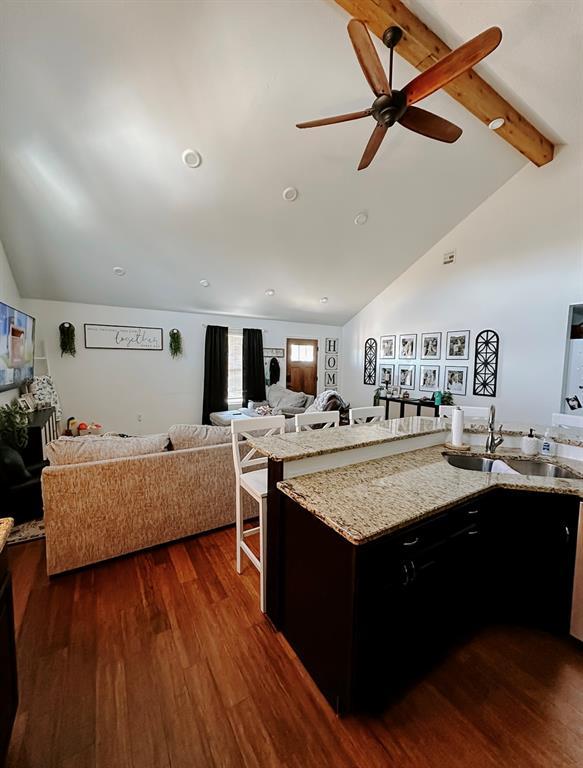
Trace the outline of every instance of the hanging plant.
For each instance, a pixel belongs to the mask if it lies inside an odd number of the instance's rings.
[[[170,344],[169,342],[170,353],[173,359],[182,356],[183,352],[182,336],[180,331],[177,329],[171,329],[169,332]]]
[[[62,322],[59,327],[61,356],[68,354],[72,356],[76,356],[75,337],[75,328],[70,322]]]

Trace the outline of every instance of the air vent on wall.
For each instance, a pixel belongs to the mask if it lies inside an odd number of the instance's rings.
[[[447,265],[451,264],[455,262],[456,255],[456,251],[452,249],[452,251],[445,253],[443,257],[443,265]]]

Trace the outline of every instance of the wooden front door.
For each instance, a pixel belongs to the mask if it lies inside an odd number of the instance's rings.
[[[287,339],[286,382],[287,388],[293,391],[302,392],[316,396],[317,388],[318,340],[296,339]]]

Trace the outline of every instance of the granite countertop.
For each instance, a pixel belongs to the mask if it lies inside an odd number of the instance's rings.
[[[0,553],[3,551],[14,522],[13,518],[2,518],[0,521]]]
[[[503,425],[502,434],[510,436],[524,436],[529,434],[530,427],[532,428],[536,437],[542,439],[548,430],[553,441],[563,444],[581,447],[583,447],[583,428],[557,426],[553,427],[533,424],[528,425],[524,423],[511,423]],[[474,434],[486,434],[488,429],[486,420],[469,420],[464,427],[464,432]]]
[[[581,475],[581,479],[572,480],[509,474],[492,474],[456,468],[447,463],[443,456],[444,446],[435,446],[297,477],[278,484],[279,489],[354,544],[362,544],[421,520],[496,487],[576,495],[583,499],[583,462],[559,459],[552,462],[567,467]],[[517,457],[521,453],[510,450],[497,452],[496,458]]]
[[[250,437],[248,441],[258,452],[276,461],[295,460],[345,450],[365,447],[387,442],[436,433],[445,433],[449,431],[449,423],[439,418],[415,416],[362,425],[327,429],[311,430],[268,437]]]

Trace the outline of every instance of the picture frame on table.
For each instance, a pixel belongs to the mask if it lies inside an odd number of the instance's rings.
[[[470,332],[468,329],[463,331],[447,331],[446,348],[446,359],[451,360],[469,360],[470,338]]]
[[[450,392],[455,395],[465,396],[467,391],[467,380],[468,368],[465,366],[445,366],[444,386],[444,390]]]
[[[442,332],[421,333],[421,354],[420,356],[422,360],[439,360],[441,356],[442,336]]]
[[[415,365],[407,364],[400,364],[398,367],[398,384],[401,390],[415,390],[416,367]]]
[[[420,365],[419,389],[420,391],[431,392],[435,392],[439,390],[440,374],[440,366],[436,365]]]
[[[399,336],[399,359],[408,359],[412,360],[416,358],[417,346],[417,334],[403,334]]]
[[[380,337],[380,350],[379,359],[396,359],[396,335],[386,335]]]
[[[388,391],[392,389],[395,383],[394,378],[394,364],[387,364],[379,363],[379,385],[384,388]]]
[[[20,409],[27,413],[33,413],[36,409],[36,402],[34,396],[31,394],[25,394],[20,396],[17,401]]]

